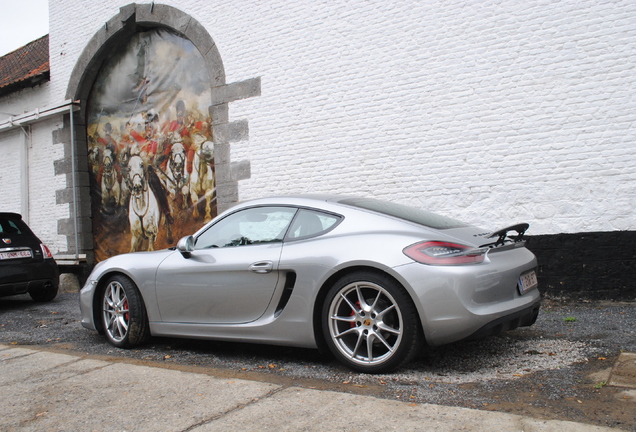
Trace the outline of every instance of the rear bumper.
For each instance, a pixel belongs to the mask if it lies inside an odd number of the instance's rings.
[[[38,263],[29,263],[0,267],[0,297],[23,294],[34,291],[41,290],[45,285],[50,284],[57,288],[59,285],[59,271],[55,261],[51,259],[48,259]]]
[[[530,325],[536,320],[541,302],[541,295],[537,287],[521,294],[519,288],[519,276],[535,268],[537,264],[534,256],[524,247],[491,256],[483,264],[459,266],[426,266],[419,264],[410,264],[397,268],[407,290],[411,291],[420,317],[427,343],[432,347],[496,333],[522,326]]]
[[[513,330],[519,327],[531,326],[537,321],[541,303],[541,297],[535,303],[524,309],[497,319],[485,325],[468,337],[467,339],[476,339],[499,334],[504,331]]]

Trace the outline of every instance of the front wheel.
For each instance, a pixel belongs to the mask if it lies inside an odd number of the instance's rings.
[[[423,336],[417,312],[410,297],[400,285],[388,276],[369,272],[356,272],[341,278],[328,292],[322,311],[322,324],[327,344],[334,355],[343,363],[355,370],[366,373],[386,373],[403,365],[414,357],[422,346]]]
[[[132,280],[122,275],[117,275],[109,278],[102,295],[102,324],[109,342],[113,345],[120,348],[129,348],[141,344],[147,340],[150,335],[147,316],[143,300],[139,291]]]

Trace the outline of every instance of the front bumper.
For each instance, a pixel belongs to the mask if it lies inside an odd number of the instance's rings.
[[[92,330],[98,331],[96,324],[94,321],[94,298],[97,282],[89,277],[84,287],[80,291],[80,295],[79,299],[81,315],[81,325],[85,328]]]

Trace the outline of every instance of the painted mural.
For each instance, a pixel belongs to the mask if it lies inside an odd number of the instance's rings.
[[[209,78],[201,55],[190,41],[167,30],[157,29],[138,34],[106,60],[97,77],[89,98],[87,117],[88,156],[93,212],[93,230],[96,260],[100,261],[123,252],[155,250],[175,245],[180,236],[191,234],[216,215],[216,204],[213,137],[207,108],[210,100]]]

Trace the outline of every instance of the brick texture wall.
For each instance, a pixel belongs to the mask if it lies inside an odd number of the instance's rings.
[[[164,1],[190,15],[208,30],[222,56],[228,83],[261,76],[262,96],[232,103],[231,117],[250,119],[249,140],[232,146],[232,159],[251,161],[251,179],[240,182],[240,199],[272,194],[304,192],[336,192],[374,195],[432,209],[490,228],[492,223],[529,221],[532,234],[547,234],[636,229],[635,119],[636,3],[631,1],[493,2],[337,1],[253,2],[226,2]],[[63,98],[71,71],[87,40],[125,5],[124,1],[95,2],[67,0],[51,5],[51,37],[52,98]],[[85,13],[71,14],[79,5]]]
[[[2,188],[3,199],[0,207],[0,211],[21,213],[21,199],[20,195],[21,189],[21,174],[20,169],[21,149],[24,145],[24,139],[20,130],[14,130],[0,135],[1,145],[0,149],[5,166],[0,172],[0,184]]]
[[[53,161],[64,157],[64,152],[61,146],[55,143],[52,137],[52,131],[60,127],[62,121],[61,117],[43,120],[33,124],[23,132],[19,127],[0,133],[0,160],[2,164],[0,171],[0,211],[22,212],[24,201],[29,213],[23,216],[31,228],[54,253],[68,250],[67,237],[58,233],[57,224],[58,219],[68,217],[69,213],[68,205],[56,205],[56,190],[66,187],[66,177],[55,175]],[[0,99],[0,112],[4,113],[19,114],[31,112],[49,105],[49,84],[45,84],[33,89],[23,90]],[[26,145],[28,172],[21,172],[21,154]],[[22,194],[22,178],[27,176],[28,194]],[[5,114],[0,116],[0,123],[10,118]],[[30,133],[29,138],[25,138],[25,132]]]
[[[425,207],[491,228],[500,222],[530,221],[532,234],[547,234],[636,229],[636,181],[635,80],[636,3],[630,2],[357,2],[294,2],[294,6],[260,8],[252,4],[232,12],[237,20],[214,19],[214,6],[194,13],[201,21],[214,21],[212,33],[223,56],[229,80],[251,74],[262,75],[262,97],[233,104],[232,116],[250,118],[250,141],[233,146],[234,159],[251,159],[253,178],[240,184],[242,199],[272,193],[331,191],[379,196]]]
[[[636,232],[616,232],[592,232],[573,234],[543,235],[530,237],[528,246],[537,256],[539,263],[538,276],[541,291],[554,298],[573,298],[599,300],[619,300],[632,301],[636,300],[633,278],[636,273]]]

